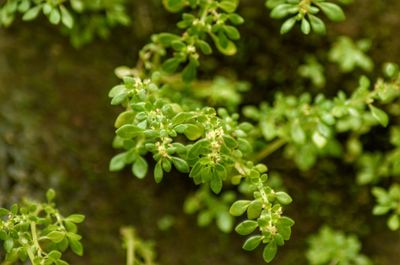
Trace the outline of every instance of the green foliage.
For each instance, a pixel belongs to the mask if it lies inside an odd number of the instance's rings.
[[[226,233],[231,232],[233,228],[234,223],[234,219],[229,213],[229,208],[232,203],[235,199],[236,195],[231,191],[224,192],[221,197],[217,197],[211,193],[209,188],[203,184],[202,187],[193,194],[188,197],[185,201],[184,205],[184,209],[185,213],[192,214],[198,212],[197,220],[198,226],[206,226],[210,224],[215,219],[218,228],[222,231]]]
[[[265,144],[265,149],[260,152],[259,157],[263,157],[286,143],[285,154],[295,160],[300,169],[306,170],[314,165],[318,156],[339,156],[342,152],[342,148],[335,137],[337,133],[354,132],[361,134],[367,132],[374,126],[378,125],[387,126],[389,118],[385,112],[371,103],[376,102],[381,102],[381,104],[388,104],[400,96],[400,92],[397,86],[384,85],[382,80],[370,91],[370,82],[366,77],[362,77],[357,88],[349,98],[344,92],[339,92],[335,99],[328,99],[321,94],[312,99],[308,92],[298,97],[288,96],[278,93],[272,105],[262,103],[259,109],[252,106],[247,107],[244,111],[246,116],[259,121],[260,132],[267,142],[274,142]]]
[[[126,250],[126,265],[156,265],[155,259],[154,244],[148,241],[144,241],[138,237],[134,228],[130,227],[122,227],[120,230],[123,242],[123,246]]]
[[[189,214],[198,213],[197,222],[201,227],[215,222],[220,230],[227,233],[234,229],[238,234],[247,237],[243,245],[243,250],[252,251],[262,245],[263,260],[270,262],[277,256],[278,248],[290,239],[294,221],[284,214],[285,207],[294,201],[290,195],[272,183],[264,160],[283,146],[283,157],[275,156],[278,164],[293,165],[284,158],[292,159],[305,176],[311,169],[327,171],[335,177],[340,172],[324,160],[320,165],[319,159],[333,157],[338,164],[356,165],[357,185],[371,185],[377,203],[372,212],[376,215],[389,214],[387,224],[392,231],[400,228],[400,187],[397,182],[400,175],[400,129],[398,125],[400,86],[399,66],[392,63],[384,64],[384,78],[380,78],[373,86],[369,78],[362,76],[357,87],[348,86],[335,90],[336,96],[326,96],[330,91],[321,91],[332,77],[319,61],[322,57],[318,51],[306,57],[304,63],[297,68],[299,76],[310,80],[320,94],[314,95],[312,90],[272,91],[274,100],[243,106],[254,98],[245,99],[242,93],[249,91],[249,83],[236,80],[235,72],[220,70],[214,78],[212,71],[231,60],[203,58],[217,50],[223,55],[231,56],[236,54],[244,43],[237,43],[241,35],[237,26],[245,22],[237,12],[239,0],[163,0],[163,5],[170,12],[181,14],[177,29],[153,35],[150,42],[140,50],[137,64],[134,68],[120,67],[115,70],[122,83],[112,88],[109,93],[111,104],[122,109],[114,124],[116,129],[113,146],[121,151],[111,159],[109,166],[110,171],[121,171],[127,166],[138,180],[151,176],[156,183],[161,183],[173,173],[188,176],[198,188],[184,203],[184,211]],[[50,190],[47,194],[48,203],[42,204],[27,202],[21,208],[1,209],[2,220],[0,234],[9,261],[30,259],[32,264],[66,264],[61,259],[61,253],[68,248],[80,256],[84,252],[74,224],[82,222],[85,217],[75,214],[64,219],[52,203],[55,194]],[[64,31],[70,34],[74,44],[79,45],[88,41],[96,34],[106,37],[111,26],[130,22],[125,12],[125,1],[83,1],[7,0],[1,6],[0,16],[3,26],[10,25],[18,12],[24,20],[32,20],[43,13],[52,24],[61,24]],[[322,0],[269,0],[266,4],[273,18],[285,18],[280,33],[288,33],[298,22],[303,33],[308,34],[313,31],[322,35],[326,30],[325,24],[317,14],[321,13],[332,21],[341,21],[346,17],[338,4]],[[361,245],[355,236],[345,236],[342,232],[323,227],[318,235],[311,237],[307,258],[312,265],[350,264],[365,265],[372,263],[359,253]],[[366,54],[371,45],[370,40],[353,41],[348,37],[341,36],[333,45],[329,53],[329,60],[338,64],[342,73],[349,73],[359,68],[367,72],[372,71],[374,64]],[[141,264],[154,264],[155,255],[152,245],[138,238],[133,227],[121,228],[128,265]],[[159,227],[166,231],[173,224],[173,218],[166,217],[159,222]],[[378,139],[370,146],[376,131],[390,132],[390,138]],[[6,136],[0,144],[6,145],[12,137]],[[355,193],[361,188],[355,185],[348,188]],[[234,226],[234,217],[241,218],[238,224]],[[359,201],[364,202],[370,198],[364,195]],[[336,1],[344,5],[351,1]]]
[[[354,43],[350,38],[345,36],[341,36],[333,45],[330,51],[329,56],[330,60],[338,64],[342,72],[349,72],[353,71],[357,67],[363,70],[368,72],[372,70],[374,66],[372,60],[364,53],[370,49],[371,44],[370,40],[366,39],[361,40]]]
[[[312,167],[320,156],[342,156],[344,151],[337,138],[338,134],[353,133],[352,142],[357,143],[359,137],[378,125],[388,126],[390,119],[381,106],[392,104],[400,94],[397,86],[381,80],[371,89],[370,81],[365,77],[360,78],[359,87],[349,96],[340,91],[332,100],[321,94],[313,98],[307,92],[297,97],[277,94],[272,104],[262,103],[259,108],[252,106],[244,108],[244,116],[257,122],[256,126],[243,122],[238,114],[230,114],[226,109],[209,107],[210,102],[195,92],[200,86],[196,76],[200,55],[197,48],[205,55],[210,54],[212,47],[206,41],[211,40],[224,55],[231,55],[237,50],[233,41],[239,37],[238,33],[225,24],[231,16],[235,16],[236,2],[222,1],[207,2],[185,1],[163,1],[166,8],[173,12],[192,10],[184,14],[177,26],[185,31],[181,34],[161,33],[153,36],[151,42],[140,51],[140,60],[135,69],[121,68],[116,70],[123,83],[112,88],[109,94],[112,105],[122,105],[126,110],[119,115],[115,124],[117,128],[113,146],[125,150],[112,159],[109,169],[116,171],[132,164],[132,173],[139,178],[144,178],[149,167],[144,158],[151,155],[155,161],[153,176],[158,184],[175,167],[179,172],[187,173],[197,185],[202,185],[202,189],[193,197],[186,201],[185,210],[189,213],[200,211],[198,218],[199,225],[207,225],[215,218],[220,229],[228,232],[231,228],[232,220],[227,214],[225,205],[234,199],[225,195],[218,201],[209,191],[219,194],[227,183],[248,186],[246,194],[251,195],[251,199],[234,201],[229,211],[232,216],[240,216],[246,213],[247,218],[236,226],[235,231],[241,235],[251,235],[243,245],[244,250],[254,250],[262,241],[264,245],[263,259],[269,263],[276,255],[278,246],[282,246],[290,237],[294,221],[283,215],[282,206],[292,203],[292,198],[285,192],[276,192],[267,183],[266,165],[256,163],[285,144],[285,155],[295,160],[300,169],[306,170]],[[343,71],[353,70],[357,66],[369,71],[373,64],[362,52],[368,48],[364,41],[354,45],[349,39],[341,37],[330,53],[331,60],[339,62]],[[319,19],[313,15],[317,6],[330,18],[334,20],[341,18],[341,9],[336,5],[322,1],[302,3],[311,11],[302,13],[303,25],[306,15],[315,31],[322,33],[323,22],[318,22],[319,28],[315,24]],[[306,65],[299,69],[301,75],[310,78],[318,87],[324,84],[323,69],[311,56]],[[288,5],[299,11],[298,0],[287,4],[274,2],[272,16]],[[387,65],[385,69],[391,74],[391,83],[396,83],[396,65]],[[298,19],[291,18],[283,24],[282,31],[288,31]],[[235,110],[240,100],[225,104]],[[225,49],[221,49],[221,44],[226,37]],[[251,147],[254,142],[258,142],[256,151]],[[209,82],[206,86],[212,88],[215,83]]]
[[[266,3],[267,8],[272,9],[270,15],[273,19],[279,19],[286,18],[285,22],[282,24],[280,32],[282,34],[288,33],[298,21],[300,23],[300,27],[302,32],[307,35],[311,32],[311,30],[318,34],[325,34],[326,28],[324,22],[315,15],[321,11],[329,20],[337,22],[345,20],[345,15],[341,7],[338,5],[329,1],[321,0],[267,0]]]
[[[66,32],[71,35],[71,41],[76,47],[89,42],[97,35],[101,37],[107,37],[109,34],[109,28],[118,25],[127,25],[130,20],[125,11],[125,0],[102,0],[98,1],[86,0],[6,0],[0,6],[0,26],[10,26],[13,22],[18,14],[21,14],[23,21],[30,21],[35,19],[42,14],[46,16],[50,23],[56,25],[62,24],[67,29]]]
[[[372,192],[376,199],[378,203],[373,210],[373,215],[383,215],[392,212],[387,222],[388,227],[392,230],[398,230],[400,227],[400,185],[396,184],[393,184],[388,191],[382,188],[377,187],[373,188]]]
[[[310,79],[312,85],[318,88],[323,88],[325,85],[326,81],[324,73],[324,68],[317,60],[314,56],[307,56],[305,60],[305,64],[301,65],[298,69],[298,74],[304,78]]]
[[[47,199],[47,203],[39,203],[32,201],[26,201],[19,205],[15,204],[10,207],[10,209],[0,208],[0,239],[3,243],[3,247],[6,253],[5,262],[13,263],[19,260],[23,262],[29,259],[30,263],[36,265],[45,265],[49,264],[64,265],[69,263],[61,259],[62,253],[70,249],[79,256],[83,256],[83,247],[80,241],[82,237],[78,233],[76,224],[83,222],[85,218],[83,215],[75,214],[65,217],[60,214],[53,201],[56,195],[54,190],[50,189],[46,194]]]
[[[357,238],[352,235],[346,236],[343,232],[334,230],[328,227],[323,227],[317,235],[312,236],[309,240],[310,245],[307,254],[307,258],[311,265],[319,265],[342,264],[367,265],[371,265],[372,263],[367,257],[359,253],[361,249],[361,245]]]
[[[128,75],[123,77],[123,84],[113,87],[109,94],[113,105],[122,105],[127,109],[117,117],[117,127],[114,147],[126,150],[115,156],[110,163],[110,170],[119,170],[128,164],[135,164],[150,153],[156,163],[153,174],[157,183],[163,179],[165,173],[170,172],[173,166],[182,173],[188,173],[196,185],[205,184],[216,194],[220,193],[225,183],[239,184],[245,181],[251,188],[253,197],[257,207],[252,207],[248,216],[250,220],[245,221],[253,224],[251,233],[257,228],[266,247],[264,259],[269,262],[277,253],[269,251],[283,245],[290,237],[290,228],[294,222],[283,215],[282,206],[291,203],[291,198],[286,193],[276,192],[267,185],[267,167],[262,164],[258,164],[249,159],[253,152],[251,145],[251,133],[253,126],[246,122],[238,122],[239,114],[230,115],[227,110],[204,107],[204,103],[188,104],[184,101],[178,101],[168,93],[175,83],[170,81],[170,74],[181,70],[179,76],[186,84],[184,89],[191,91],[191,82],[195,79],[199,56],[196,47],[207,55],[212,47],[205,41],[208,34],[216,47],[225,55],[233,55],[236,51],[236,46],[232,41],[239,37],[236,28],[225,24],[228,20],[235,24],[243,22],[239,15],[233,13],[237,5],[237,1],[184,1],[177,5],[172,1],[164,1],[167,9],[176,11],[185,5],[192,7],[193,13],[183,13],[183,20],[178,23],[178,27],[186,30],[180,35],[165,33],[157,34],[152,37],[153,42],[145,46],[140,54],[141,61],[137,69],[125,71]],[[204,210],[199,217],[199,224],[207,224],[215,217],[221,230],[228,231],[231,227],[231,219],[225,213],[217,214]],[[171,58],[160,60],[161,56],[168,54],[169,48],[174,51]],[[138,178],[143,176],[134,170],[132,171]],[[241,230],[235,229],[241,234]],[[241,227],[242,223],[236,227]]]

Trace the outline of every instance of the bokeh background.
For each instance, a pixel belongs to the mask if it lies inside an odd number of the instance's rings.
[[[196,226],[196,217],[185,215],[181,209],[186,196],[197,188],[188,177],[174,172],[157,185],[150,176],[143,180],[135,179],[128,170],[118,173],[110,173],[108,169],[109,160],[116,153],[111,146],[114,133],[113,122],[118,112],[117,108],[110,106],[107,93],[118,81],[113,72],[115,67],[122,65],[134,65],[140,48],[148,41],[152,33],[173,29],[179,16],[165,12],[158,0],[128,2],[128,13],[132,20],[130,26],[114,28],[107,39],[98,39],[78,49],[73,47],[66,36],[44,18],[28,23],[18,21],[6,29],[0,29],[0,205],[6,206],[25,197],[42,199],[46,190],[52,186],[58,193],[57,201],[62,213],[80,212],[86,215],[87,221],[79,227],[84,237],[85,257],[67,256],[72,264],[124,264],[124,255],[119,234],[120,226],[135,225],[140,237],[155,241],[159,264],[230,264],[234,265],[263,264],[260,250],[250,254],[241,250],[242,237],[234,233],[224,234],[213,225],[203,228]],[[351,74],[341,74],[336,65],[328,62],[327,51],[338,35],[348,35],[354,39],[369,38],[373,45],[368,53],[375,62],[375,72],[367,74],[372,77],[379,75],[382,63],[388,61],[400,63],[400,2],[396,0],[357,0],[345,9],[348,19],[344,23],[328,24],[328,36],[303,36],[297,28],[285,37],[278,34],[281,22],[270,19],[262,0],[242,0],[239,12],[247,21],[241,28],[240,53],[231,58],[219,56],[205,59],[201,74],[205,79],[216,74],[233,76],[251,83],[251,90],[245,94],[243,105],[260,103],[260,99],[271,101],[276,91],[295,94],[308,91],[314,94],[321,92],[331,96],[342,90],[350,92],[356,87],[357,77],[362,71],[358,70]],[[310,170],[302,172],[289,160],[282,161],[282,154],[278,151],[266,161],[271,170],[278,173],[283,184],[295,200],[286,213],[296,221],[291,240],[279,252],[272,264],[287,265],[307,264],[304,253],[307,248],[307,238],[323,224],[358,234],[363,244],[363,252],[367,254],[379,265],[400,265],[400,234],[387,230],[384,218],[373,217],[371,213],[373,200],[368,187],[355,186],[355,169],[336,159],[322,159]],[[326,67],[327,86],[322,89],[315,88],[298,75],[298,69],[307,54],[314,54]],[[158,229],[160,220],[173,220],[170,229]],[[377,142],[382,132],[377,129],[371,134]]]

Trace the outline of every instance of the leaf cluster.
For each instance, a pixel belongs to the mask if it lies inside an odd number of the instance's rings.
[[[51,24],[57,25],[62,24],[63,30],[71,36],[71,41],[73,45],[78,46],[89,42],[97,35],[101,37],[107,37],[109,33],[109,28],[118,25],[125,25],[129,24],[130,20],[126,13],[125,6],[125,0],[113,0],[111,1],[103,0],[98,1],[84,0],[7,0],[0,4],[0,26],[10,26],[13,22],[18,14],[21,14],[23,21],[30,21],[36,19],[41,14],[45,15]]]
[[[77,225],[85,220],[85,216],[78,214],[74,214],[64,217],[60,214],[53,201],[56,194],[51,188],[46,195],[47,199],[47,203],[41,203],[30,201],[26,201],[20,205],[16,204],[12,205],[10,209],[0,208],[0,240],[3,241],[3,247],[6,254],[5,261],[13,263],[19,260],[23,262],[29,259],[33,265],[49,265],[53,264],[60,265],[64,265],[69,264],[62,259],[62,253],[70,249],[79,256],[83,256],[83,247],[80,241],[82,237],[78,234]]]
[[[270,16],[275,19],[280,19],[284,18],[286,19],[282,25],[280,31],[281,34],[286,34],[292,29],[297,22],[300,23],[302,32],[307,35],[312,31],[321,35],[326,33],[326,28],[325,24],[317,15],[321,10],[326,17],[332,21],[339,22],[345,20],[345,14],[340,6],[330,1],[320,0],[267,0],[265,4],[271,11]]]

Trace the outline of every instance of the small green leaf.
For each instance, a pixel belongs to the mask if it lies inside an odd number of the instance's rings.
[[[175,115],[172,119],[172,124],[175,126],[186,122],[194,118],[197,115],[190,112],[179,112],[179,113]]]
[[[229,213],[234,216],[239,216],[245,213],[247,209],[248,206],[250,205],[251,201],[247,200],[239,200],[235,202],[234,202],[230,208]]]
[[[163,175],[162,163],[161,160],[159,160],[156,165],[154,169],[154,178],[156,183],[160,183],[162,181]]]
[[[14,246],[14,240],[11,238],[9,238],[5,240],[3,245],[4,249],[7,253],[10,253],[11,250]]]
[[[128,93],[121,93],[112,98],[111,103],[111,105],[118,105],[122,103],[128,96]]]
[[[286,205],[291,203],[292,201],[292,199],[287,193],[283,192],[276,192],[275,194],[278,201],[282,204]]]
[[[223,211],[218,213],[216,222],[218,227],[221,231],[226,233],[231,232],[233,225],[233,220],[232,216],[227,212]]]
[[[292,29],[296,22],[296,17],[292,17],[288,19],[282,24],[280,31],[280,34],[285,34],[287,33]]]
[[[211,35],[216,46],[219,51],[223,54],[229,56],[236,54],[237,50],[236,45],[231,41],[222,37],[217,37],[217,36],[213,34]]]
[[[18,213],[19,208],[18,204],[14,203],[10,208],[11,213],[15,215],[16,214]]]
[[[200,49],[204,54],[208,55],[212,53],[212,49],[210,45],[206,42],[202,40],[197,40],[196,42],[196,46],[200,48]]]
[[[116,130],[116,134],[120,137],[126,139],[130,139],[138,135],[143,133],[143,129],[137,127],[137,126],[129,124],[125,124]]]
[[[288,226],[293,226],[295,224],[294,220],[291,219],[291,218],[284,216],[280,218],[279,223],[281,223]]]
[[[282,237],[282,239],[287,240],[289,240],[291,236],[291,225],[283,222],[279,222],[277,225],[278,231],[279,233]]]
[[[73,27],[74,21],[73,17],[72,16],[68,10],[62,5],[60,7],[61,12],[61,16],[62,22],[65,26],[71,29]]]
[[[196,77],[197,71],[197,67],[199,64],[197,60],[195,59],[190,59],[190,61],[188,65],[186,66],[182,72],[182,77],[183,81],[188,83],[189,82],[193,81]]]
[[[310,32],[311,28],[310,24],[307,19],[303,18],[301,24],[301,29],[304,34],[308,35]]]
[[[244,250],[251,251],[258,247],[261,242],[263,237],[259,235],[255,236],[253,236],[247,239],[245,242],[242,247]]]
[[[240,38],[240,34],[239,32],[235,27],[231,26],[224,26],[223,28],[228,37],[233,40],[238,40]]]
[[[81,214],[73,214],[69,216],[65,219],[68,221],[75,223],[81,223],[85,220],[85,216]]]
[[[221,190],[223,185],[222,179],[216,174],[213,174],[212,178],[211,176],[210,186],[212,191],[216,194],[220,193]]]
[[[35,19],[38,15],[42,7],[41,5],[36,5],[38,6],[35,6],[27,11],[22,18],[22,20],[27,21]]]
[[[65,237],[65,233],[58,231],[54,231],[50,232],[47,236],[50,240],[56,243],[58,243],[62,241]]]
[[[383,215],[390,211],[391,208],[387,206],[383,206],[379,205],[373,208],[373,214],[376,215]]]
[[[327,143],[327,139],[317,131],[315,131],[312,136],[312,139],[315,144],[318,148],[323,148]]]
[[[30,4],[31,4],[29,0],[28,0],[21,2],[18,7],[18,11],[22,13],[24,13],[30,8]]]
[[[163,63],[162,68],[165,72],[169,73],[173,73],[176,72],[176,71],[179,66],[181,62],[178,58],[177,58],[174,57],[167,60]]]
[[[49,258],[53,260],[57,260],[61,258],[62,255],[61,252],[60,252],[56,250],[52,250],[48,255]]]
[[[231,13],[235,11],[238,5],[238,2],[234,0],[226,0],[219,3],[219,7],[225,11],[229,13]]]
[[[178,12],[183,8],[185,4],[185,0],[164,0],[162,1],[164,5],[164,6],[168,11],[173,12],[173,13]]]
[[[209,225],[211,222],[213,218],[213,215],[208,211],[201,211],[199,214],[197,219],[197,223],[198,225],[203,227]]]
[[[47,16],[50,14],[53,9],[52,5],[51,5],[48,3],[44,3],[42,8],[43,14],[45,14]]]
[[[58,259],[60,260],[56,260],[56,265],[68,265],[70,264],[65,261]]]
[[[156,40],[161,44],[164,46],[170,46],[175,42],[181,42],[181,38],[179,35],[168,33],[161,33],[156,35],[155,36]]]
[[[70,238],[69,241],[70,247],[73,252],[79,256],[82,256],[83,254],[83,247],[80,241],[76,240],[74,240]]]
[[[294,142],[300,144],[304,144],[305,140],[306,140],[306,135],[304,131],[300,125],[301,124],[297,121],[296,121],[291,124],[291,136]]]
[[[67,220],[65,220],[65,227],[67,231],[72,233],[76,233],[78,229],[77,230],[77,225],[74,223]]]
[[[128,110],[119,114],[114,124],[115,127],[118,128],[119,128],[124,125],[130,123],[132,123],[134,119],[135,115],[134,111],[130,110]]]
[[[126,89],[125,85],[117,85],[115,86],[109,91],[108,96],[111,98],[115,97],[120,94],[128,92],[127,91],[127,87]]]
[[[229,15],[229,20],[235,25],[239,25],[243,23],[244,23],[244,19],[239,15],[234,13],[230,14]]]
[[[70,232],[68,232],[67,235],[67,237],[72,239],[75,240],[81,240],[82,236],[78,235],[78,234]]]
[[[53,201],[56,195],[56,191],[55,193],[54,189],[49,189],[46,193],[46,197],[48,201],[49,202]]]
[[[265,261],[269,263],[270,262],[273,260],[276,255],[277,251],[277,246],[275,242],[273,241],[272,241],[268,243],[264,249],[263,253],[263,257]]]
[[[185,136],[190,140],[193,141],[199,138],[203,135],[203,128],[200,127],[195,125],[189,124],[188,124],[184,131]]]
[[[258,200],[254,200],[249,206],[247,210],[247,215],[248,219],[255,219],[259,217],[261,213],[262,209],[262,202]]]
[[[394,231],[400,228],[400,220],[399,215],[394,214],[388,219],[387,223],[388,227],[393,231]]]
[[[318,5],[326,16],[331,20],[336,22],[345,20],[345,15],[341,7],[336,4],[327,2],[320,2],[322,3],[318,3]]]
[[[322,35],[326,33],[326,28],[324,22],[322,20],[315,16],[310,14],[308,14],[309,19],[311,24],[312,29],[318,34]]]
[[[51,12],[49,16],[49,21],[53,24],[58,24],[60,22],[61,18],[61,16],[59,10],[56,8],[54,8]]]
[[[289,4],[281,4],[279,5],[278,5],[274,8],[272,10],[270,14],[271,18],[278,19],[280,19],[290,14],[290,11],[293,7],[293,5]]]
[[[132,167],[132,171],[135,176],[140,179],[142,179],[146,176],[148,169],[148,164],[146,160],[141,156],[138,156],[134,163]]]
[[[390,78],[394,78],[399,72],[399,66],[393,63],[385,63],[383,67],[383,71],[386,76]]]
[[[82,12],[84,8],[84,4],[83,4],[82,0],[71,0],[70,3],[71,1],[71,5],[73,9],[79,12]]]
[[[172,157],[172,161],[174,165],[177,170],[183,173],[188,173],[189,171],[189,167],[188,163],[184,160],[180,158],[176,157]]]
[[[109,169],[111,171],[118,171],[122,169],[125,165],[126,155],[126,153],[120,153],[112,158],[110,162]]]
[[[382,126],[387,127],[387,126],[389,122],[389,118],[387,114],[385,112],[378,108],[372,105],[369,105],[369,107],[373,116]]]
[[[3,217],[9,214],[9,210],[8,210],[4,208],[0,208],[0,217]]]
[[[241,235],[247,235],[251,233],[258,227],[258,223],[255,221],[251,220],[247,220],[237,225],[235,229],[236,232]]]

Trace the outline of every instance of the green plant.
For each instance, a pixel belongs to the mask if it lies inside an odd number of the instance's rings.
[[[370,49],[371,44],[370,40],[366,39],[360,40],[355,43],[349,38],[341,35],[333,45],[329,53],[329,57],[332,62],[336,62],[339,66],[342,72],[352,72],[357,66],[365,71],[371,71],[374,65],[371,59],[364,53]]]
[[[369,265],[373,263],[365,256],[359,253],[361,249],[361,245],[357,238],[353,235],[346,236],[345,234],[339,231],[336,231],[328,227],[322,227],[318,234],[313,236],[309,240],[309,248],[307,252],[307,258],[311,265],[351,264],[356,265]]]
[[[376,187],[371,191],[376,198],[378,203],[379,204],[374,207],[373,212],[376,215],[382,215],[387,213],[393,210],[393,212],[387,222],[388,227],[392,230],[398,230],[400,227],[400,186],[397,184],[393,184],[387,192],[382,188]]]
[[[153,247],[153,243],[141,240],[136,234],[135,228],[130,227],[122,227],[120,230],[123,241],[123,246],[126,250],[126,265],[156,265],[155,261],[155,253]]]
[[[54,190],[50,189],[46,194],[47,199],[47,203],[40,203],[26,200],[21,205],[13,204],[10,209],[0,208],[0,240],[3,241],[3,247],[6,253],[5,261],[13,263],[19,260],[25,262],[28,258],[32,265],[48,265],[52,264],[63,265],[68,263],[61,259],[62,253],[70,249],[79,256],[83,256],[83,247],[80,241],[82,237],[78,233],[76,224],[83,222],[85,217],[79,214],[74,214],[64,217],[60,214],[53,201],[56,195]]]
[[[186,102],[174,102],[165,91],[174,86],[176,81],[170,82],[168,76],[176,71],[181,64],[185,64],[180,76],[190,89],[190,82],[195,79],[199,56],[196,46],[205,54],[211,53],[211,47],[204,38],[209,35],[220,52],[227,55],[236,54],[236,46],[230,39],[237,39],[239,35],[236,28],[224,24],[229,20],[235,23],[241,23],[242,19],[234,12],[237,6],[237,1],[199,1],[190,1],[186,3],[193,9],[193,14],[185,13],[177,26],[186,30],[180,35],[161,33],[152,37],[153,42],[145,46],[141,53],[141,59],[137,68],[130,71],[132,76],[123,76],[123,84],[114,87],[109,94],[113,105],[121,104],[127,109],[118,116],[115,124],[117,128],[114,147],[126,149],[123,153],[118,154],[111,160],[110,167],[112,171],[120,170],[128,164],[132,164],[132,173],[139,178],[145,177],[148,170],[148,164],[144,158],[147,153],[151,153],[156,163],[153,174],[156,183],[162,182],[165,172],[170,172],[172,165],[181,173],[189,173],[195,184],[208,185],[214,193],[220,193],[224,182],[230,182],[235,185],[245,182],[252,186],[253,200],[239,200],[233,203],[230,212],[233,216],[239,216],[247,211],[248,220],[241,222],[235,229],[240,235],[249,235],[258,228],[260,234],[249,238],[242,247],[247,250],[254,250],[262,241],[265,245],[263,257],[267,261],[271,261],[276,254],[277,248],[290,238],[291,227],[294,223],[290,218],[283,216],[282,206],[293,201],[286,192],[276,192],[266,184],[267,178],[267,167],[246,158],[252,155],[251,136],[252,125],[248,123],[238,123],[239,114],[230,115],[225,109],[216,110],[209,107],[199,108],[197,104],[185,104]],[[185,1],[167,1],[165,4],[168,10],[177,11],[183,8]],[[161,60],[171,46],[174,51],[172,58]]]
[[[61,24],[69,30],[65,31],[70,34],[72,43],[76,46],[80,46],[91,41],[97,35],[103,38],[109,36],[109,28],[118,25],[125,25],[129,24],[130,20],[125,10],[125,0],[102,0],[98,1],[84,0],[6,0],[0,6],[0,25],[5,26],[10,26],[15,19],[18,13],[21,13],[23,21],[30,21],[36,19],[41,13],[47,17],[50,23],[56,25]]]
[[[397,86],[389,86],[383,81],[371,90],[369,80],[365,77],[360,78],[359,86],[349,97],[341,91],[332,101],[319,94],[314,99],[306,93],[298,97],[278,94],[273,104],[262,104],[260,108],[250,106],[244,109],[245,116],[259,123],[256,127],[247,122],[240,122],[239,114],[231,114],[225,109],[215,109],[204,105],[204,101],[192,96],[196,87],[196,76],[200,55],[197,49],[208,55],[212,49],[207,42],[208,36],[221,53],[228,55],[236,54],[236,46],[232,40],[240,38],[236,28],[226,25],[226,21],[243,22],[235,12],[237,1],[165,1],[166,8],[175,13],[189,6],[193,13],[184,13],[178,27],[184,30],[180,35],[165,33],[153,35],[152,42],[142,49],[137,67],[118,69],[119,76],[123,79],[123,83],[111,89],[109,95],[112,99],[111,104],[124,106],[126,110],[119,115],[115,123],[117,135],[113,147],[125,149],[111,160],[110,170],[117,171],[131,164],[133,174],[140,179],[147,175],[149,165],[145,158],[150,153],[155,161],[153,175],[156,182],[161,182],[165,174],[171,171],[173,165],[179,172],[188,173],[196,185],[207,185],[214,193],[219,194],[225,185],[248,184],[247,193],[254,197],[249,200],[235,200],[229,211],[232,216],[240,216],[247,212],[247,219],[234,228],[241,235],[251,235],[258,227],[259,233],[248,238],[242,247],[246,250],[254,250],[262,241],[265,245],[263,255],[265,261],[270,262],[276,254],[277,248],[290,238],[291,227],[294,223],[291,219],[282,215],[282,207],[293,200],[287,193],[274,191],[267,183],[267,166],[257,163],[284,145],[286,155],[294,159],[300,169],[305,170],[313,166],[319,156],[341,156],[343,151],[335,135],[349,131],[358,136],[368,132],[375,125],[388,126],[389,116],[375,104],[389,104],[395,101],[400,94]],[[225,207],[212,200],[204,187],[201,198],[216,211],[204,210],[199,216],[199,224],[208,224],[215,215],[221,230],[228,231],[230,227],[230,220],[224,212]],[[332,52],[332,59],[344,64],[343,70],[352,70],[357,63],[344,63],[340,56],[343,52],[348,60],[361,61],[361,66],[369,70],[370,62],[353,49],[348,49],[348,39],[342,38]],[[319,1],[314,4],[319,7],[331,18],[343,18],[339,6]],[[291,4],[275,3],[273,14],[285,6],[299,10],[298,0]],[[297,16],[304,20],[306,14],[314,23],[317,18],[307,12],[316,13],[309,1],[306,6],[311,10]],[[199,200],[186,203],[187,213],[199,210]],[[322,34],[323,23],[313,29]],[[251,148],[254,142],[258,142],[257,147]]]
[[[121,110],[114,123],[116,129],[113,147],[121,151],[110,160],[109,171],[121,171],[128,166],[135,177],[141,179],[151,175],[156,183],[160,183],[172,174],[185,175],[192,179],[197,189],[184,201],[183,210],[189,214],[198,213],[197,222],[200,226],[206,226],[214,222],[223,233],[233,230],[246,237],[243,250],[252,251],[262,244],[264,261],[272,262],[281,246],[290,238],[294,221],[286,215],[286,206],[292,203],[292,198],[282,184],[282,177],[277,177],[280,185],[276,185],[266,164],[290,164],[290,169],[272,168],[281,176],[293,174],[303,177],[296,180],[306,182],[302,188],[312,189],[312,181],[303,176],[317,172],[332,174],[317,181],[331,184],[329,177],[342,180],[353,172],[342,178],[339,167],[352,167],[356,178],[348,187],[358,200],[343,200],[365,205],[370,202],[372,196],[361,191],[370,189],[377,202],[372,211],[374,215],[390,214],[387,224],[392,231],[400,228],[400,190],[397,182],[400,174],[400,137],[399,120],[400,76],[399,67],[393,63],[385,63],[383,77],[374,82],[374,77],[368,76],[355,77],[349,74],[359,68],[368,73],[374,69],[374,63],[366,53],[372,46],[372,42],[365,39],[355,42],[350,37],[342,36],[332,43],[332,47],[325,57],[338,66],[348,79],[343,87],[331,88],[332,74],[324,68],[324,54],[319,51],[307,56],[303,63],[294,68],[300,76],[309,80],[317,90],[299,87],[280,88],[267,93],[265,98],[247,99],[250,83],[238,80],[233,64],[226,67],[231,71],[219,71],[214,75],[215,68],[233,62],[223,57],[239,54],[243,60],[240,26],[245,22],[238,9],[239,0],[163,0],[163,5],[168,11],[182,16],[176,28],[151,36],[151,41],[139,51],[137,64],[133,68],[125,66],[117,68],[115,73],[123,81],[108,92],[112,104]],[[106,37],[110,25],[129,23],[124,10],[125,1],[16,1],[8,0],[1,7],[1,20],[3,25],[9,25],[19,11],[24,21],[34,19],[42,11],[53,24],[61,24],[77,45],[90,40],[96,32]],[[342,21],[345,17],[341,7],[335,3],[321,0],[270,0],[265,3],[271,10],[271,18],[286,18],[280,33],[288,33],[299,21],[302,32],[307,35],[312,31],[321,34],[326,32],[326,24],[317,16],[320,11],[332,21]],[[359,252],[362,245],[355,236],[345,236],[344,232],[352,231],[351,227],[344,224],[341,231],[324,228],[310,239],[310,249],[306,255],[310,263],[317,265],[349,264],[366,265],[372,262]],[[2,226],[8,261],[30,259],[33,264],[64,264],[60,259],[64,249],[58,246],[43,250],[39,248],[30,224],[21,234],[12,234]],[[34,210],[3,210],[5,224],[23,220],[29,222],[40,213],[35,211],[41,207],[48,215],[41,232],[44,240],[68,242],[75,253],[81,254],[80,235],[70,235],[76,240],[71,243],[68,228],[64,219],[52,226],[53,217],[60,216],[49,199],[48,204],[35,204]],[[120,229],[127,255],[127,265],[140,264],[154,264],[155,252],[152,245],[139,239],[133,227]],[[158,223],[160,230],[169,230],[174,224],[174,217],[165,215]],[[323,202],[323,198],[311,190],[309,198]],[[376,131],[384,135],[383,139],[374,139]],[[234,217],[240,218],[239,224],[234,227]],[[344,5],[351,1],[336,1]],[[342,212],[338,211],[335,216],[341,217]]]
[[[281,19],[290,16],[282,25],[280,30],[281,34],[288,33],[294,26],[296,22],[300,22],[302,32],[307,35],[312,31],[319,34],[325,34],[326,30],[326,26],[322,20],[315,15],[320,11],[322,11],[326,17],[333,21],[342,21],[345,19],[345,15],[340,6],[329,1],[321,0],[266,0],[266,6],[272,10],[270,16],[275,19]]]

